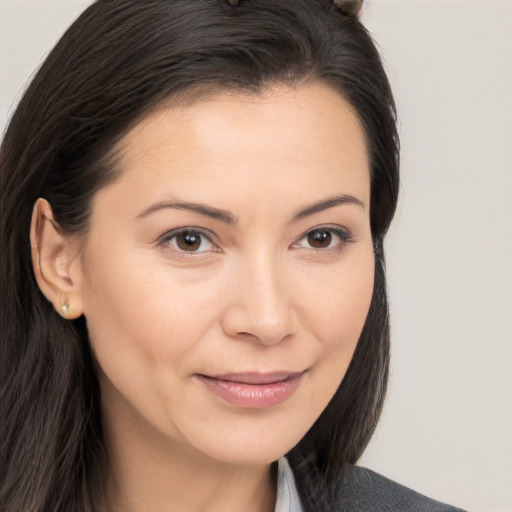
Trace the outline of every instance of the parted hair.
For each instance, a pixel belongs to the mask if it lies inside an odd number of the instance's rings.
[[[368,316],[348,371],[331,402],[299,444],[288,454],[305,510],[321,510],[347,466],[355,463],[368,443],[380,415],[387,382],[389,358],[389,329],[384,267],[383,240],[397,206],[399,147],[392,93],[377,48],[359,20],[336,9],[330,0],[241,0],[236,7],[223,0],[98,0],[88,7],[62,37],[37,72],[9,122],[0,150],[0,509],[4,512],[91,512],[101,510],[109,463],[103,440],[99,382],[84,317],[69,322],[61,318],[39,290],[33,273],[29,236],[32,209],[37,198],[44,197],[52,206],[56,223],[64,234],[86,237],[93,196],[120,174],[115,165],[115,147],[128,130],[165,101],[195,101],[214,93],[229,90],[256,95],[275,83],[296,87],[314,81],[330,85],[353,107],[365,132],[371,171],[370,217],[375,257],[375,284]]]

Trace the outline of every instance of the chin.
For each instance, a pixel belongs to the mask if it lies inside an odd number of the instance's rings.
[[[195,446],[202,452],[214,460],[228,464],[239,465],[267,465],[279,459],[292,449],[301,439],[293,440],[288,439],[280,440],[275,438],[269,439],[265,436],[261,436],[255,439],[243,441],[231,438],[227,438],[214,445],[206,446]]]

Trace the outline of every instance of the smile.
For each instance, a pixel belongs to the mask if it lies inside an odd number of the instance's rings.
[[[235,373],[211,376],[197,374],[197,377],[207,389],[228,403],[244,408],[254,408],[258,409],[271,407],[280,404],[293,395],[298,388],[305,372],[280,372],[264,373],[252,372],[250,373]]]

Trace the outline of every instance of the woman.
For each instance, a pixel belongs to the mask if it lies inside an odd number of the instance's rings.
[[[392,95],[374,45],[354,13],[324,0],[269,1],[101,0],[90,6],[61,39],[31,84],[10,123],[0,153],[2,212],[2,454],[0,508],[7,511],[245,510],[249,511],[384,510],[453,510],[355,466],[379,418],[387,379],[389,336],[382,242],[395,210],[398,186],[398,144]]]

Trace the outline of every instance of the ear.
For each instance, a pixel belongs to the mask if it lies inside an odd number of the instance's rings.
[[[82,302],[80,290],[80,282],[81,268],[77,241],[64,235],[55,221],[50,204],[45,199],[39,198],[34,205],[30,233],[31,250],[33,267],[38,286],[47,299],[52,302],[57,312],[67,319],[74,319],[82,315]]]

